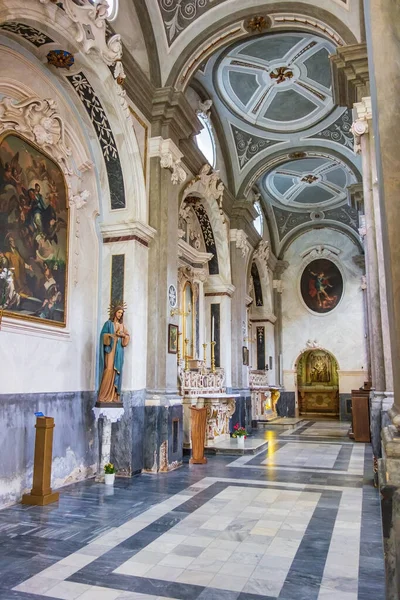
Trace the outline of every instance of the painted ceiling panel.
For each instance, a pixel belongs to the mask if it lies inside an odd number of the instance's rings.
[[[284,121],[288,122],[300,119],[309,114],[317,108],[315,104],[294,90],[288,90],[277,93],[275,97],[272,101],[264,115],[267,119],[275,121]]]
[[[318,185],[305,188],[297,195],[295,199],[296,203],[313,204],[319,204],[327,201],[333,199],[333,194],[329,192],[325,189]]]
[[[290,36],[288,35],[284,37],[280,36],[269,36],[258,40],[245,46],[239,53],[244,56],[261,59],[265,61],[269,61],[281,58],[296,44],[299,42],[299,38],[295,36]]]
[[[229,81],[232,88],[234,92],[240,101],[246,106],[258,88],[259,86],[256,76],[253,74],[231,71],[229,74]]]
[[[325,175],[325,177],[328,181],[341,188],[344,188],[346,185],[346,173],[340,168],[338,168],[332,171],[331,171]]]
[[[329,53],[326,48],[322,48],[314,54],[308,59],[303,62],[306,67],[308,77],[313,80],[327,88],[331,88],[331,74],[330,70],[326,68],[329,61]]]

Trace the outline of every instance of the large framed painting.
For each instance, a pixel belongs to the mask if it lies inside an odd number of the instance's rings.
[[[339,268],[331,261],[327,259],[316,259],[308,264],[303,271],[301,278],[301,292],[302,298],[308,308],[316,313],[322,314],[327,313],[334,309],[340,301],[343,294],[343,279]]]
[[[63,174],[59,166],[39,149],[18,135],[12,133],[0,136],[0,310],[7,316],[44,322],[63,327],[66,323],[67,272],[68,262],[68,219],[67,190]]]

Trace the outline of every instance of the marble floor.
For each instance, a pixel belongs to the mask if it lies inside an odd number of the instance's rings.
[[[269,446],[257,454],[237,457],[221,455],[209,456],[207,465],[188,465],[168,474],[138,476],[132,479],[117,479],[115,487],[110,489],[92,480],[62,488],[59,504],[43,508],[18,505],[0,512],[0,600],[275,600],[385,600],[379,495],[372,485],[372,453],[369,445],[354,443],[343,435],[346,426],[337,423],[308,421],[292,432],[261,431],[256,434],[265,438]]]

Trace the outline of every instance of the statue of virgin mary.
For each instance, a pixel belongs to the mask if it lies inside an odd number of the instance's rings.
[[[100,335],[100,343],[99,372],[101,379],[98,395],[97,403],[105,403],[120,402],[121,387],[124,356],[124,349],[129,343],[130,337],[123,324],[124,308],[121,304],[110,308],[110,319],[105,322]]]

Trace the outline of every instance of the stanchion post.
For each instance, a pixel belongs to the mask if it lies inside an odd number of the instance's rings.
[[[22,504],[26,504],[43,506],[58,501],[59,497],[59,492],[52,492],[51,486],[52,452],[54,423],[54,419],[51,417],[38,416],[36,420],[36,432],[34,462],[33,477],[33,486],[30,494],[24,494],[22,498]]]

